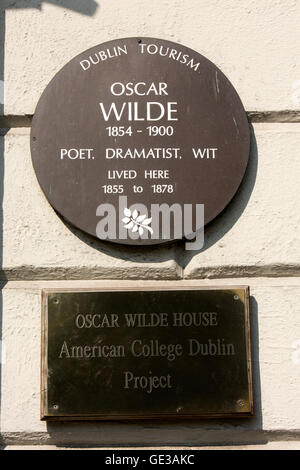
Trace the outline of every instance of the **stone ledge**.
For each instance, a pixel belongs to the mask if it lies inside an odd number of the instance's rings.
[[[115,426],[105,423],[101,427],[101,438],[99,432],[83,430],[79,431],[74,429],[65,434],[61,432],[30,433],[26,432],[0,434],[0,443],[7,450],[25,450],[24,447],[29,447],[33,450],[57,450],[64,450],[78,448],[84,450],[94,446],[100,450],[151,450],[185,450],[189,451],[196,450],[215,450],[216,445],[221,450],[226,450],[269,449],[300,449],[300,432],[279,431],[275,433],[262,431],[245,432],[233,427],[225,431],[216,429],[208,431],[205,427],[201,432],[200,427],[183,425],[184,429],[176,425],[160,425],[140,426],[121,423],[115,423]]]
[[[283,264],[265,265],[238,265],[234,266],[232,265],[217,267],[210,267],[212,266],[205,267],[194,265],[194,266],[183,271],[184,274],[183,279],[199,279],[203,278],[212,279],[226,278],[243,277],[272,277],[270,278],[279,277],[298,277],[300,274],[300,264],[290,264],[292,265],[281,263]]]
[[[94,266],[66,268],[60,266],[54,267],[39,267],[26,265],[4,269],[0,270],[0,281],[11,281],[26,280],[30,281],[39,280],[86,280],[117,279],[122,280],[126,279],[137,280],[145,279],[152,280],[157,280],[161,279],[170,280],[182,279],[182,268],[174,261],[163,262],[150,264],[140,264],[128,261],[118,265],[109,264],[105,266]]]

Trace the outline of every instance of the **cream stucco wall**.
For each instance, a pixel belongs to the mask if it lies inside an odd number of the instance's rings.
[[[300,184],[300,2],[296,0],[86,0],[3,0],[0,9],[0,25],[5,55],[0,50],[0,79],[5,81],[5,96],[0,125],[3,129],[0,138],[0,194],[2,205],[0,217],[1,243],[0,247],[2,291],[0,302],[0,333],[5,350],[2,359],[0,379],[0,434],[2,443],[8,445],[35,445],[154,446],[258,445],[262,448],[300,448],[300,248],[299,244],[300,208],[299,188]],[[251,150],[250,161],[243,183],[231,204],[205,231],[205,248],[200,252],[186,252],[181,242],[161,248],[131,249],[109,245],[87,236],[66,224],[57,216],[42,193],[32,169],[29,144],[30,120],[43,89],[58,70],[75,55],[94,45],[112,39],[131,36],[151,36],[179,42],[203,54],[219,66],[236,88],[248,113],[251,130]],[[39,420],[40,368],[40,337],[41,289],[52,287],[100,287],[117,281],[117,285],[146,282],[152,284],[164,280],[177,285],[250,285],[251,303],[255,407],[255,417],[247,420],[199,422],[140,424],[116,423],[47,424]]]

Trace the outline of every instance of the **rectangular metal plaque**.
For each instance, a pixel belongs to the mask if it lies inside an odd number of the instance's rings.
[[[249,291],[247,287],[197,289],[196,288],[159,290],[77,291],[43,291],[42,369],[41,418],[55,420],[101,419],[110,420],[157,418],[241,417],[253,415],[249,320]]]

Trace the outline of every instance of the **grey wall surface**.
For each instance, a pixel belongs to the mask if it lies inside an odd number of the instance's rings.
[[[4,0],[0,7],[0,79],[5,85],[5,95],[0,106],[0,152],[1,244],[0,251],[2,290],[0,302],[0,331],[2,346],[0,377],[0,432],[2,445],[101,446],[154,446],[259,445],[265,447],[299,448],[300,436],[300,251],[299,242],[300,204],[299,200],[300,168],[299,150],[300,136],[300,45],[299,37],[300,7],[299,1],[235,0],[98,0],[47,0]],[[31,163],[29,140],[31,118],[40,95],[54,74],[75,55],[94,45],[113,39],[131,36],[149,36],[175,41],[198,51],[219,66],[236,88],[248,113],[251,136],[251,153],[246,175],[238,192],[226,210],[206,228],[204,249],[187,252],[181,242],[162,247],[131,249],[104,243],[83,234],[60,219],[46,200],[38,184]],[[119,286],[154,285],[160,281],[172,285],[250,285],[255,403],[255,417],[249,420],[171,423],[96,423],[48,424],[39,420],[40,392],[40,343],[41,289],[49,287],[99,288],[115,284]]]

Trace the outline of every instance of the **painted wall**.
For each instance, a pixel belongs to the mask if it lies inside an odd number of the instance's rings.
[[[300,2],[296,0],[145,0],[2,0],[0,8],[0,81],[5,83],[5,98],[0,94],[1,128],[0,154],[1,242],[0,251],[2,290],[0,301],[0,333],[2,341],[0,380],[0,431],[2,444],[90,445],[185,446],[249,444],[270,447],[300,448],[300,248],[299,244],[300,206],[300,42],[299,38]],[[243,183],[231,204],[205,231],[205,248],[199,252],[186,252],[182,242],[160,248],[129,249],[106,244],[87,236],[66,224],[56,215],[42,193],[32,168],[29,144],[30,122],[40,95],[54,74],[75,55],[100,42],[130,36],[150,36],[175,41],[198,51],[219,66],[236,88],[248,113],[252,137],[250,161]],[[255,418],[246,420],[228,421],[140,424],[116,423],[47,424],[39,420],[40,382],[40,341],[41,287],[98,287],[112,285],[112,279],[119,285],[146,282],[152,285],[162,280],[179,285],[250,285],[255,399]]]

